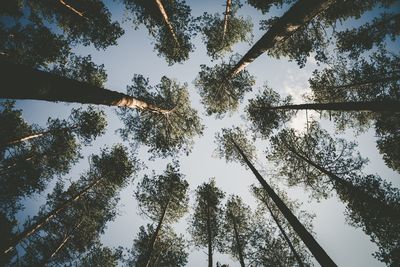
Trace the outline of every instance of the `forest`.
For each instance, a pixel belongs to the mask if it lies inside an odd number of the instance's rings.
[[[400,267],[400,0],[13,0],[1,0],[0,5],[0,266],[25,267],[47,266],[228,267],[381,266]]]

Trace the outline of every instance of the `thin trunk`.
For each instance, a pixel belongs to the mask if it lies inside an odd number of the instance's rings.
[[[231,10],[232,0],[227,0],[226,3],[226,8],[224,16],[223,32],[222,39],[222,43],[223,45],[223,41],[224,42],[227,30],[229,17],[230,17]]]
[[[18,165],[18,162],[14,162],[13,164],[6,166],[8,167],[2,168],[0,170],[0,175],[4,174],[5,172],[11,168],[12,168]],[[26,161],[29,161],[33,159],[33,156],[29,157],[26,158],[22,160]]]
[[[307,25],[313,18],[328,8],[336,0],[298,0],[283,16],[279,18],[261,38],[250,49],[242,58],[231,71],[230,76],[232,77],[239,73],[259,56],[279,43],[290,37],[292,35],[303,26]]]
[[[87,20],[88,18],[84,16],[84,13],[79,11],[70,5],[65,2],[64,0],[58,0],[60,4],[61,3],[64,6],[70,10],[74,13],[83,18]]]
[[[277,225],[288,245],[295,257],[300,267],[304,267],[305,266],[301,258],[297,252],[285,231],[281,225],[278,219],[274,214],[272,210],[268,204],[267,201],[263,201],[270,213],[272,217]]]
[[[207,232],[208,250],[208,266],[211,267],[213,266],[213,255],[212,238],[211,228],[210,215],[211,217],[209,210],[209,205],[207,202]]]
[[[150,241],[150,242],[147,254],[147,259],[145,260],[146,264],[145,266],[148,267],[150,266],[150,263],[152,255],[154,248],[155,243],[161,229],[162,225],[166,212],[167,211],[170,200],[168,200],[164,208],[158,223],[155,231]]]
[[[235,237],[237,246],[237,251],[239,256],[239,260],[241,267],[245,267],[244,257],[243,255],[242,246],[240,241],[239,234],[237,228],[236,221],[233,215],[232,215],[234,230]]]
[[[321,266],[330,267],[337,266],[329,256],[309,232],[302,224],[281,199],[270,186],[263,178],[248,159],[247,157],[234,140],[230,139],[242,157],[245,162],[251,170],[266,192],[287,220],[294,230],[299,236],[314,256]]]
[[[167,27],[174,39],[174,40],[179,48],[180,44],[176,34],[174,30],[164,7],[161,0],[155,0],[157,7],[158,7],[164,21]]]
[[[67,206],[81,198],[84,194],[101,182],[103,178],[99,178],[91,183],[81,191],[76,194],[72,197],[64,202],[59,206],[41,218],[35,223],[30,225],[26,229],[11,240],[3,247],[7,247],[6,248],[3,253],[6,254],[13,250],[18,244],[22,240],[28,237],[39,230],[39,229],[45,225],[53,218],[63,211]]]
[[[267,110],[278,110],[282,109],[291,110],[302,110],[306,109],[313,110],[322,110],[345,111],[365,111],[382,112],[386,111],[393,112],[400,112],[400,101],[390,100],[384,100],[382,101],[365,101],[355,102],[317,103],[285,105],[273,107],[265,108]]]
[[[93,104],[123,107],[144,110],[160,114],[169,114],[170,111],[145,102],[125,94],[95,86],[90,84],[59,76],[54,74],[33,69],[29,67],[15,64],[0,60],[0,67],[2,90],[0,90],[0,98],[19,99],[27,99],[53,101],[72,102],[87,104]]]

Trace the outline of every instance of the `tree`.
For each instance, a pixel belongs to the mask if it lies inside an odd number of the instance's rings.
[[[192,237],[193,242],[196,247],[207,247],[208,253],[208,266],[213,267],[213,252],[215,249],[220,247],[221,236],[222,232],[223,216],[221,202],[225,194],[215,184],[215,180],[211,179],[208,183],[201,184],[196,190],[196,200],[194,208],[194,212],[190,220],[190,226],[189,231]]]
[[[78,201],[87,194],[93,190],[101,190],[103,187],[108,189],[102,192],[103,194],[102,199],[107,201],[107,196],[112,197],[121,189],[126,186],[132,173],[136,168],[135,163],[136,165],[135,159],[130,159],[126,152],[124,147],[120,145],[116,145],[111,149],[102,149],[101,156],[95,155],[91,157],[91,168],[89,172],[83,176],[79,183],[75,184],[73,187],[74,190],[68,194],[64,194],[64,200],[28,224],[22,232],[16,234],[15,237],[3,243],[2,250],[2,255],[6,255],[11,251],[23,240],[31,236],[43,227],[56,218],[59,214],[63,212]]]
[[[222,134],[217,134],[216,138],[216,142],[218,146],[217,151],[220,157],[224,157],[228,161],[238,161],[243,165],[251,169],[256,178],[260,183],[267,194],[269,195],[280,211],[314,256],[319,263],[324,266],[336,266],[336,265],[314,238],[287,206],[260,174],[251,163],[249,159],[253,159],[255,157],[254,153],[255,149],[254,145],[249,142],[243,132],[238,128],[234,128],[232,129],[223,129]]]
[[[298,266],[308,266],[312,265],[310,256],[306,248],[292,228],[289,226],[277,207],[263,189],[252,185],[251,191],[258,201],[258,212],[270,214],[269,219],[273,221],[279,230],[278,236],[283,239],[287,245],[285,251],[289,246],[290,252],[285,258],[291,263],[286,263],[286,265],[293,265],[297,262]],[[312,231],[312,223],[313,215],[304,211],[297,212],[301,205],[295,201],[290,201],[285,192],[275,188],[279,195],[285,202],[291,210],[296,211],[297,215],[296,215],[310,232]],[[257,239],[257,235],[255,235],[253,242],[258,243]],[[265,239],[265,235],[258,238]],[[265,242],[264,239],[260,242]],[[259,245],[252,245],[256,247]]]
[[[160,266],[173,267],[186,266],[188,254],[186,251],[187,245],[182,235],[178,235],[169,227],[163,227],[159,234],[157,241],[153,250],[153,256],[151,257],[147,266]],[[141,226],[139,230],[138,236],[134,239],[132,253],[132,258],[130,259],[129,266],[146,266],[146,260],[148,249],[148,245],[151,241],[155,230],[152,225],[148,224],[146,228]]]
[[[245,260],[248,260],[247,249],[249,245],[249,239],[251,235],[251,225],[250,218],[252,217],[252,213],[249,206],[246,205],[240,197],[235,195],[231,195],[228,200],[225,206],[225,211],[224,230],[225,250],[236,259],[239,260],[241,267],[246,267]]]
[[[266,51],[272,49],[289,38],[300,29],[306,25],[316,16],[325,10],[335,1],[333,0],[314,0],[312,1],[300,0],[293,4],[290,8],[282,17],[274,20],[269,29],[232,68],[229,73],[229,77],[233,77],[241,72],[249,64]]]
[[[272,109],[271,107],[285,105],[289,105],[293,102],[291,96],[284,97],[283,99],[280,95],[267,85],[264,85],[264,90],[258,95],[254,99],[250,99],[248,104],[246,108],[246,113],[247,117],[251,122],[251,129],[256,133],[261,133],[264,137],[268,137],[272,132],[273,130],[281,128],[285,123],[289,122],[296,112],[291,110]]]
[[[296,0],[247,0],[246,2],[250,5],[259,10],[264,14],[268,13],[271,7],[274,6],[281,7],[285,4],[290,4]]]
[[[149,242],[143,261],[143,266],[150,267],[151,259],[154,255],[154,249],[164,224],[175,222],[183,216],[188,211],[188,184],[183,175],[179,171],[179,167],[177,163],[172,164],[168,164],[164,173],[160,175],[153,173],[152,177],[145,175],[143,179],[138,186],[135,195],[142,215],[144,215],[151,220],[157,225]]]
[[[244,71],[232,78],[229,77],[229,70],[237,60],[237,55],[235,55],[230,57],[229,63],[221,62],[223,63],[210,67],[201,64],[201,70],[195,82],[195,85],[199,91],[201,98],[201,102],[205,107],[207,115],[211,115],[215,114],[217,118],[222,118],[227,111],[231,113],[237,110],[240,102],[242,102],[245,93],[251,91],[255,81],[254,77],[250,75],[247,71]]]
[[[201,32],[203,41],[206,45],[208,55],[213,59],[217,59],[232,51],[232,46],[238,42],[245,42],[250,43],[252,36],[251,31],[253,26],[249,18],[245,19],[241,16],[237,16],[238,9],[242,6],[239,0],[226,0],[226,8],[223,18],[217,13],[212,15],[206,12],[200,17],[196,19],[199,23],[197,27],[199,32]]]
[[[103,112],[91,107],[86,110],[78,109],[73,109],[68,120],[53,119],[49,118],[47,123],[48,127],[44,130],[35,125],[28,125],[22,118],[21,110],[15,110],[13,102],[5,102],[4,106],[5,108],[0,114],[0,122],[4,122],[4,125],[8,127],[4,132],[4,138],[0,146],[0,150],[3,155],[0,159],[0,170],[1,176],[0,180],[3,185],[1,189],[0,206],[0,211],[11,216],[22,207],[17,204],[18,200],[24,197],[28,197],[45,189],[48,182],[55,176],[60,176],[69,172],[71,168],[81,157],[81,143],[88,145],[96,138],[104,133],[106,125],[105,117]]]
[[[80,266],[86,267],[103,266],[107,266],[114,267],[118,266],[118,263],[122,256],[122,252],[121,248],[113,249],[107,248],[109,247],[104,247],[100,244],[96,244],[96,245],[92,247],[88,253],[83,256],[79,262]]]
[[[393,223],[398,221],[397,215],[400,211],[400,191],[391,187],[391,184],[384,182],[378,175],[364,175],[361,170],[367,161],[354,151],[356,144],[352,142],[347,142],[343,139],[334,139],[325,131],[320,129],[317,123],[312,123],[308,133],[300,136],[293,130],[284,130],[276,136],[271,138],[271,150],[267,158],[276,162],[280,173],[287,178],[289,185],[304,184],[307,188],[311,188],[314,197],[327,197],[331,191],[335,190],[339,198],[347,204],[347,210],[351,223],[363,229],[379,247],[379,252],[374,255],[379,259],[390,265],[394,264],[398,259],[397,253],[398,249],[397,242],[400,234],[397,228],[393,228]],[[383,233],[391,233],[389,236]]]
[[[313,95],[312,97],[315,102],[322,103],[330,102],[383,101],[391,102],[395,103],[400,100],[400,75],[397,74],[400,69],[399,61],[400,61],[399,55],[387,53],[383,51],[379,51],[370,55],[370,61],[362,60],[354,62],[348,66],[340,59],[332,68],[314,72],[313,77],[309,80]],[[376,113],[368,112],[346,113],[333,111],[328,114],[334,121],[338,130],[342,131],[348,127],[353,127],[359,132],[363,132],[374,124],[378,137],[378,148],[383,155],[387,165],[395,170],[400,171],[399,167],[400,163],[396,153],[399,149],[397,139],[400,138],[397,129],[398,113],[388,112]]]
[[[149,80],[140,75],[135,75],[132,81],[134,84],[128,87],[128,95],[146,102],[150,102],[157,106],[163,107],[167,110],[160,112],[148,112],[144,110],[134,113],[128,108],[121,109],[118,113],[125,126],[120,132],[124,140],[128,140],[132,136],[137,140],[151,148],[148,150],[155,155],[162,156],[171,156],[176,155],[182,151],[187,154],[191,151],[194,136],[202,134],[203,128],[196,111],[190,106],[190,102],[187,84],[181,85],[176,81],[162,76],[160,83],[155,86],[149,85]]]
[[[147,28],[150,35],[155,38],[155,44],[154,49],[158,51],[158,56],[164,56],[169,65],[187,60],[191,51],[193,51],[194,47],[190,42],[190,39],[193,33],[194,28],[192,25],[191,10],[184,0],[169,1],[155,0],[151,1],[141,0],[123,0],[126,8],[132,15],[131,19],[136,28],[137,29],[142,23]]]
[[[115,45],[117,40],[124,32],[117,21],[111,21],[111,14],[102,1],[98,0],[73,1],[61,0],[55,1],[48,0],[44,1],[28,1],[24,2],[21,8],[28,8],[30,12],[29,19],[36,24],[55,23],[63,32],[71,43],[80,43],[86,46],[92,44],[98,49],[104,49],[111,45]]]

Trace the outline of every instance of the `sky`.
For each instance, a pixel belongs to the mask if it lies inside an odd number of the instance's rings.
[[[252,92],[248,93],[237,112],[220,120],[206,116],[197,91],[193,83],[200,69],[201,64],[211,65],[217,63],[210,61],[206,54],[206,49],[199,35],[194,39],[195,51],[190,54],[190,59],[183,63],[170,66],[153,51],[152,39],[143,27],[135,31],[130,21],[126,21],[126,14],[121,4],[110,1],[104,1],[110,9],[114,18],[122,23],[125,33],[118,41],[117,45],[99,51],[91,47],[78,46],[74,49],[77,54],[86,55],[91,54],[94,62],[98,64],[104,64],[108,75],[106,88],[124,93],[134,74],[142,74],[150,79],[150,85],[158,84],[162,76],[176,79],[180,84],[187,83],[193,107],[198,110],[205,128],[203,136],[197,137],[191,155],[179,157],[181,172],[185,175],[190,187],[190,203],[193,207],[194,193],[197,186],[215,176],[216,185],[228,194],[237,194],[254,209],[257,205],[249,190],[250,185],[257,182],[250,171],[236,163],[226,163],[224,159],[216,158],[214,151],[216,145],[214,141],[215,134],[224,127],[239,126],[246,126],[247,122],[242,118],[244,114],[243,110],[247,103],[262,87],[266,83],[284,96],[288,94],[294,95],[294,103],[302,103],[301,95],[308,92],[308,79],[314,69],[318,67],[313,59],[309,59],[305,67],[301,69],[295,63],[283,58],[278,60],[262,55],[246,69],[257,78]],[[368,267],[385,266],[370,255],[378,249],[361,230],[351,227],[346,223],[344,215],[345,206],[334,196],[319,202],[311,199],[308,192],[304,191],[302,187],[287,188],[283,179],[273,177],[274,166],[266,161],[264,153],[267,147],[267,142],[258,139],[257,144],[258,161],[254,163],[259,170],[264,170],[265,178],[287,191],[290,198],[304,203],[300,208],[316,214],[314,221],[314,236],[338,266],[363,266]],[[121,192],[119,206],[119,215],[114,222],[110,222],[102,238],[103,244],[112,247],[122,246],[130,248],[140,226],[150,222],[140,216],[133,193],[144,174],[155,170],[157,174],[162,172],[171,159],[156,159],[150,162],[146,147],[140,147],[138,158],[146,164],[147,168],[138,173],[133,182]],[[347,139],[357,141],[359,152],[370,160],[364,173],[377,173],[384,179],[393,183],[393,186],[400,187],[400,175],[386,167],[377,150],[373,129],[356,137],[352,129],[338,135]],[[106,134],[99,138],[89,147],[85,147],[82,151],[85,158],[75,165],[68,177],[75,179],[79,178],[79,174],[88,168],[87,155],[98,154],[101,148],[123,142],[116,131],[123,126],[116,114],[116,107],[101,107],[107,114],[108,125]],[[44,126],[48,117],[67,118],[72,108],[85,105],[23,100],[17,102],[17,107],[22,108],[24,118],[29,122]],[[192,16],[199,16],[205,11],[212,13],[217,12],[224,12],[224,0],[186,1],[192,9]],[[257,29],[259,20],[282,14],[282,10],[273,9],[269,14],[263,15],[253,8],[245,4],[238,13],[250,17],[254,24],[254,42],[264,34]],[[34,201],[27,201],[27,209],[18,216],[22,219],[27,215],[34,215],[44,200],[47,193],[52,191],[53,181],[44,192],[34,197]],[[187,266],[195,267],[207,265],[206,249],[198,249],[191,247]],[[174,225],[175,230],[190,239],[187,232],[189,213]],[[306,125],[306,112],[299,112],[298,116],[291,122],[291,126],[299,130],[304,130]],[[229,256],[216,253],[215,261],[226,263],[233,267],[240,264]],[[322,120],[312,112],[308,112],[309,120],[312,116],[320,121],[323,128],[334,134],[334,127],[330,121]],[[234,52],[244,55],[251,45],[242,43],[234,46]]]

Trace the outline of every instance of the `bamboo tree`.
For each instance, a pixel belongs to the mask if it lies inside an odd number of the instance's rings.
[[[267,33],[262,36],[238,62],[230,71],[229,77],[233,77],[243,70],[248,65],[254,61],[258,57],[266,51],[272,48],[282,42],[293,34],[303,26],[308,24],[313,18],[328,8],[336,0],[315,0],[311,1],[303,0],[299,0],[281,17],[271,26]]]
[[[224,193],[216,186],[214,178],[209,181],[209,182],[201,184],[196,190],[196,202],[194,208],[194,213],[191,217],[189,231],[196,247],[207,247],[208,263],[209,267],[213,267],[213,253],[216,248],[220,249],[223,218],[221,202],[224,197]]]
[[[16,235],[14,238],[5,242],[2,249],[2,253],[6,254],[13,250],[21,241],[35,233],[71,205],[83,197],[89,192],[97,187],[102,183],[106,183],[110,186],[117,187],[117,188],[126,185],[126,180],[131,174],[134,167],[130,161],[127,154],[122,146],[115,146],[111,151],[107,150],[103,150],[101,156],[93,156],[92,159],[94,170],[90,171],[88,174],[91,179],[78,190],[46,213],[40,216],[33,222],[26,226],[24,230]]]
[[[246,139],[245,135],[238,129],[231,130],[223,129],[222,135],[217,135],[217,142],[219,146],[218,150],[220,155],[225,157],[227,161],[238,160],[243,164],[251,169],[253,173],[262,186],[266,193],[269,195],[280,211],[314,256],[319,263],[323,266],[337,266],[309,232],[287,206],[260,174],[253,165],[245,153],[238,144],[239,142],[248,151],[253,152],[249,157],[254,157],[254,148]]]
[[[152,236],[149,241],[145,256],[144,255],[143,266],[149,267],[153,253],[153,252],[163,226],[176,221],[186,213],[188,208],[188,198],[187,194],[188,184],[184,179],[182,174],[179,173],[179,166],[176,164],[168,164],[164,173],[156,176],[154,172],[152,177],[145,175],[134,194],[139,203],[139,206],[141,213],[156,223],[156,227]]]

